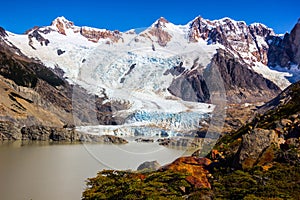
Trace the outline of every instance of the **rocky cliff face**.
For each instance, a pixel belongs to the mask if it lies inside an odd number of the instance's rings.
[[[189,38],[189,42],[197,42],[200,40],[204,40],[211,44],[219,43],[223,45],[227,48],[231,50],[244,59],[244,61],[250,64],[254,62],[262,62],[263,64],[267,64],[267,56],[268,46],[266,42],[265,43],[265,38],[270,35],[275,35],[272,29],[270,29],[265,26],[261,24],[252,24],[248,26],[245,22],[241,21],[237,22],[228,18],[223,18],[225,19],[210,21],[202,18],[202,17],[198,17],[190,23]]]
[[[298,22],[290,33],[287,33],[282,37],[275,34],[272,29],[268,28],[264,24],[255,23],[247,26],[244,21],[237,22],[228,18],[223,18],[225,19],[211,21],[198,17],[190,23],[189,37],[189,41],[196,42],[203,40],[213,44],[218,43],[223,45],[239,56],[241,59],[252,66],[254,66],[256,62],[260,62],[265,65],[272,66],[278,65],[283,67],[290,68],[291,65],[300,63],[299,59],[300,55],[299,51],[300,45],[300,23]]]
[[[113,43],[115,43],[122,39],[120,32],[116,30],[115,31],[101,30],[96,30],[90,29],[83,27],[80,30],[80,34],[85,37],[90,41],[97,43],[100,39],[108,39]]]
[[[299,20],[298,22],[294,27],[290,33],[286,33],[283,38],[281,37],[269,37],[270,44],[268,55],[269,64],[270,66],[274,66],[278,65],[284,67],[290,68],[292,64],[299,65],[300,63],[300,25]]]
[[[232,54],[222,50],[219,50],[212,60],[210,71],[215,67],[220,72],[225,88],[227,94],[227,98],[229,102],[246,102],[244,101],[252,102],[263,101],[275,97],[281,90],[276,84],[269,80],[264,78],[262,75],[255,72],[245,63],[241,62],[239,59],[235,58]]]

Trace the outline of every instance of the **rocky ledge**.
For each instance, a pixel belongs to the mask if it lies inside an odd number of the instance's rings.
[[[50,141],[73,142],[94,142],[101,143],[120,144],[124,144],[128,142],[124,139],[110,135],[104,135],[100,136],[83,133],[77,131],[73,128],[63,127],[64,128],[44,126],[40,125],[40,126],[37,125],[25,127],[19,127],[12,122],[8,121],[0,121],[0,140],[13,140],[46,141]]]

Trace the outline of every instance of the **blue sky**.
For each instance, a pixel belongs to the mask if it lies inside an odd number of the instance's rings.
[[[217,0],[211,1],[207,0],[203,1],[199,0],[164,1],[160,0],[144,1],[134,1],[130,0],[124,1],[112,0],[100,1],[102,0],[89,1],[91,0],[80,1],[76,0],[72,1],[55,0],[46,2],[40,1],[34,1],[8,0],[1,2],[0,25],[11,32],[22,33],[28,29],[36,25],[42,26],[50,24],[52,20],[59,16],[64,16],[79,26],[85,25],[100,28],[115,29],[123,31],[128,29],[146,27],[152,24],[158,17],[163,16],[175,24],[185,24],[199,15],[207,19],[217,19],[225,17],[229,17],[236,20],[242,20],[249,24],[255,22],[261,22],[274,29],[276,33],[283,33],[292,29],[300,16],[300,0],[293,1],[281,0],[265,1],[261,0],[241,1],[234,0],[228,1],[221,1]]]

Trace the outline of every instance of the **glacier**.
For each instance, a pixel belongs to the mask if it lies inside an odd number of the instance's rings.
[[[203,120],[208,119],[211,117],[208,113],[179,113],[151,112],[139,111],[129,116],[125,124],[119,125],[78,126],[76,128],[77,131],[86,132],[97,135],[112,135],[124,137],[144,136],[147,137],[168,137],[187,136],[191,136],[191,131],[196,131],[202,127],[198,124]]]
[[[147,35],[151,28],[155,27],[158,21],[154,22],[152,26],[142,31],[138,35],[134,30],[122,33],[122,41],[112,42],[108,39],[101,39],[95,43],[82,36],[80,32],[81,28],[64,19],[57,18],[54,22],[62,19],[66,36],[61,34],[54,23],[50,26],[40,28],[39,34],[51,42],[47,45],[42,45],[33,37],[32,46],[28,45],[29,41],[28,34],[21,35],[9,33],[8,41],[17,47],[26,55],[40,61],[50,68],[59,67],[65,72],[65,76],[69,82],[77,84],[90,92],[99,96],[106,96],[108,101],[128,102],[128,109],[120,111],[113,110],[115,116],[126,117],[125,123],[114,126],[106,126],[100,125],[83,127],[75,123],[79,131],[97,134],[109,134],[123,136],[145,135],[151,137],[167,133],[168,137],[184,135],[199,128],[199,122],[210,117],[215,107],[211,104],[184,101],[170,94],[167,89],[176,76],[165,72],[182,63],[185,69],[190,70],[196,64],[204,68],[208,66],[217,49],[223,46],[219,44],[208,45],[206,41],[202,40],[196,43],[188,42],[188,32],[190,24],[178,26],[168,22],[162,29],[172,36],[172,40],[164,48],[156,44],[156,38],[151,36],[148,38],[141,35]],[[107,30],[82,27],[88,31],[105,31]],[[57,54],[58,49],[65,52],[61,56]],[[76,96],[76,91],[72,98],[82,98]],[[91,116],[92,120],[97,121],[95,116]],[[95,105],[87,105],[88,108]]]

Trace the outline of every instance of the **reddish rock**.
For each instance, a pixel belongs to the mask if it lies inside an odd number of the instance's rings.
[[[121,39],[121,35],[119,31],[116,30],[114,31],[105,30],[89,29],[83,27],[83,28],[80,29],[80,34],[85,37],[89,40],[94,42],[98,42],[101,39],[109,39],[113,42],[117,42]]]
[[[57,18],[53,21],[51,25],[54,26],[56,26],[58,30],[59,33],[65,35],[66,35],[66,30],[64,29],[68,29],[73,27],[74,25],[74,23],[70,21],[69,21],[63,17],[59,17]]]
[[[172,36],[167,32],[162,29],[167,26],[164,25],[167,23],[169,23],[165,18],[161,17],[157,22],[151,29],[149,32],[151,35],[156,37],[157,39],[157,43],[161,46],[166,46],[169,41],[171,40]]]
[[[211,188],[211,186],[208,180],[207,176],[209,172],[206,168],[210,163],[211,165],[211,160],[204,158],[195,157],[189,156],[191,157],[182,157],[177,159],[172,163],[168,165],[162,167],[160,170],[170,170],[182,172],[186,172],[190,174],[186,179],[190,184],[194,185],[194,187],[199,188]]]

